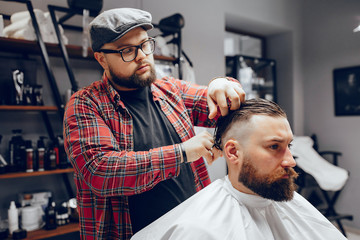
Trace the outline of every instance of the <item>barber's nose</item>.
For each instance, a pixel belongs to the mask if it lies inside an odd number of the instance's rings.
[[[284,167],[294,167],[296,166],[296,162],[289,149],[287,149],[283,160],[281,164]]]

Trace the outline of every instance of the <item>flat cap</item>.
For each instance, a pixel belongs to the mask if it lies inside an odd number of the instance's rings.
[[[98,51],[104,44],[116,41],[127,33],[131,30],[138,27],[142,27],[146,30],[150,30],[154,27],[151,23],[152,17],[150,13],[139,9],[129,8],[118,8],[105,11],[98,15],[90,24],[90,36],[91,40],[92,48],[94,52]]]

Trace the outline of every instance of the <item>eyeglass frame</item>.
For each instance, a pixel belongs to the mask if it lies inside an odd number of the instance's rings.
[[[151,38],[149,38],[140,44],[138,45],[131,46],[125,47],[121,49],[117,50],[109,49],[101,49],[96,52],[102,52],[106,54],[117,53],[119,53],[121,57],[124,62],[130,62],[134,60],[137,56],[138,55],[138,51],[140,48],[142,52],[147,56],[151,54],[155,51],[155,43],[156,43],[155,39],[150,37]],[[131,47],[136,47],[135,54],[134,58],[132,60],[126,61],[123,56],[123,53],[122,53],[126,48],[130,48]],[[153,50],[151,53],[147,54],[143,51],[142,47],[144,43],[149,42],[149,41],[153,42],[154,45]]]

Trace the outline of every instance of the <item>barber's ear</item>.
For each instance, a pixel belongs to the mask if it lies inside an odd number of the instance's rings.
[[[107,70],[108,66],[106,59],[103,53],[99,52],[94,52],[94,56],[95,58],[103,68],[105,70]]]
[[[242,154],[241,147],[237,141],[232,139],[230,139],[225,143],[223,148],[223,152],[225,156],[231,164],[236,164],[240,162],[242,158]]]

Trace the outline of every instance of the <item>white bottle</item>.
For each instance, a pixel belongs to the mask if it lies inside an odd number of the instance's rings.
[[[12,232],[19,229],[19,224],[18,219],[19,215],[18,214],[18,210],[15,205],[15,202],[13,201],[11,201],[10,208],[8,210],[8,216],[9,230],[10,234],[14,233]]]

